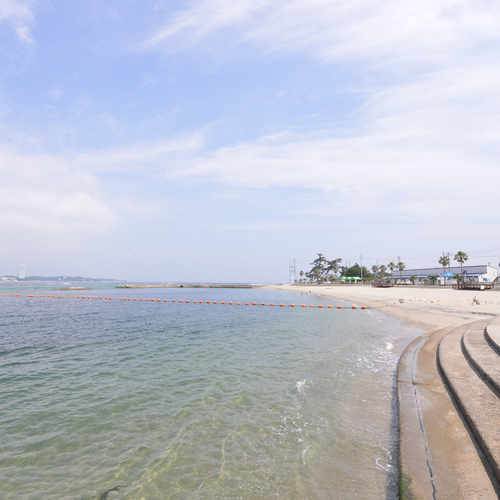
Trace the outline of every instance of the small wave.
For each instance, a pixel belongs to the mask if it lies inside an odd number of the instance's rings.
[[[310,445],[308,446],[303,450],[302,455],[302,459],[304,466],[306,463],[306,453],[307,451],[310,447]]]
[[[306,379],[302,381],[297,381],[296,384],[297,392],[302,393],[304,393],[304,386],[307,380]]]
[[[388,341],[390,342],[386,342],[386,348],[388,351],[392,351],[393,347],[394,347],[392,342]]]

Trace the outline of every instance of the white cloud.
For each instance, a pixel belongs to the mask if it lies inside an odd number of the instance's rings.
[[[48,237],[58,235],[72,235],[104,232],[119,222],[119,218],[114,213],[100,192],[98,181],[86,172],[76,169],[67,158],[54,155],[34,155],[24,154],[12,149],[0,148],[0,176],[2,180],[0,187],[0,227],[1,231],[12,230],[16,233],[27,231],[40,234],[44,233]]]
[[[357,113],[357,124],[349,130],[318,130],[314,133],[303,134],[287,132],[227,146],[164,165],[165,177],[187,176],[208,179],[227,185],[264,189],[272,187],[296,187],[333,193],[336,209],[352,213],[384,205],[389,199],[404,217],[430,217],[438,208],[449,213],[460,208],[473,212],[486,194],[494,196],[497,183],[484,180],[498,178],[497,167],[500,133],[497,116],[500,112],[500,66],[497,55],[500,38],[500,6],[499,2],[468,0],[353,0],[349,2],[338,0],[234,2],[230,11],[225,0],[199,0],[173,18],[150,38],[146,45],[167,49],[219,47],[225,53],[235,53],[242,47],[253,48],[259,54],[289,55],[301,54],[323,62],[348,64],[354,73],[362,71],[374,81],[393,82],[388,88],[367,90],[365,104]]]
[[[499,40],[500,3],[472,0],[410,0],[403,2],[396,0],[314,0],[307,2],[299,0],[236,1],[226,0],[198,0],[189,8],[175,16],[144,43],[146,47],[160,45],[168,50],[190,47],[202,43],[204,47],[211,43],[224,47],[226,51],[238,44],[248,44],[270,53],[304,53],[315,59],[325,60],[370,60],[373,65],[420,63],[438,62],[450,57],[454,59],[465,50]]]
[[[33,9],[37,2],[33,0],[0,0],[0,24],[5,23],[11,25],[17,36],[22,42],[27,43],[33,42],[30,31],[30,26],[34,19]]]
[[[205,144],[203,134],[196,132],[188,136],[176,137],[161,142],[150,144],[137,144],[130,146],[91,152],[79,155],[77,159],[80,163],[89,167],[99,169],[112,169],[125,167],[129,167],[138,169],[150,163],[157,164],[175,157],[193,153],[201,150]]]
[[[177,37],[183,37],[183,44],[193,45],[201,41],[219,30],[238,24],[246,19],[253,13],[258,12],[269,3],[265,0],[207,0],[202,2],[197,2],[189,9],[180,13],[173,18],[171,22],[159,30],[144,43],[145,46],[152,46],[158,43]]]
[[[319,193],[328,193],[334,201],[330,204],[332,213],[365,214],[368,218],[393,211],[400,219],[425,221],[433,217],[437,210],[448,215],[461,210],[472,214],[485,197],[489,197],[490,210],[499,205],[496,197],[498,172],[497,160],[499,151],[500,128],[497,117],[500,113],[500,64],[492,60],[477,60],[428,74],[408,83],[368,94],[363,113],[364,126],[350,130],[324,130],[306,134],[283,132],[209,150],[200,133],[186,139],[167,141],[156,144],[132,146],[123,150],[97,152],[78,158],[83,164],[111,169],[128,169],[132,167],[155,178],[163,177],[167,179],[186,178],[196,182],[210,182],[234,188],[268,189],[273,188],[297,188]]]

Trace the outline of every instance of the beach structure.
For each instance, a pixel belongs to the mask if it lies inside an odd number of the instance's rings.
[[[24,264],[21,264],[20,268],[20,272],[19,277],[21,279],[25,279],[26,273],[26,269]]]
[[[473,321],[463,325],[440,328],[426,332],[407,346],[399,362],[397,385],[398,390],[400,443],[399,453],[400,467],[400,496],[403,500],[416,498],[429,499],[499,499],[500,486],[500,428],[498,424],[498,415],[500,411],[500,375],[498,369],[500,358],[500,317],[488,320]]]
[[[463,275],[466,280],[477,282],[493,282],[498,277],[498,273],[497,269],[488,265],[469,266],[463,266]],[[429,277],[432,276],[439,278],[444,274],[442,267],[436,267],[432,268],[406,269],[401,273],[397,270],[392,271],[392,278],[396,280],[408,280],[413,276],[417,278],[417,282]],[[453,276],[457,274],[461,275],[462,271],[460,266],[451,266],[448,272]],[[450,278],[445,277],[440,280],[440,284],[449,284]]]

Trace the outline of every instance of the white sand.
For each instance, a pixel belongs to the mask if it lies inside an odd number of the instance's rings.
[[[304,292],[304,303],[307,303],[305,293],[310,292],[343,300],[351,304],[374,307],[392,317],[403,319],[407,325],[428,330],[448,326],[458,325],[481,319],[487,319],[500,314],[500,290],[469,291],[459,290],[454,290],[450,287],[439,286],[429,287],[411,286],[396,286],[388,288],[377,288],[370,285],[348,284],[344,285],[308,285],[294,286],[288,285],[270,286],[266,288]],[[481,305],[472,305],[472,299],[476,296]],[[405,302],[400,304],[400,298]]]

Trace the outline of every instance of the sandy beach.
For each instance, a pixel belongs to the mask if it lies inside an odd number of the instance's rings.
[[[398,286],[387,288],[378,288],[367,285],[279,285],[264,287],[267,288],[317,294],[343,300],[356,305],[365,306],[376,308],[391,317],[402,319],[406,325],[427,330],[464,324],[481,319],[489,319],[500,314],[500,290],[469,291],[461,290],[454,290],[450,287]],[[473,297],[478,297],[480,305],[472,305]]]

